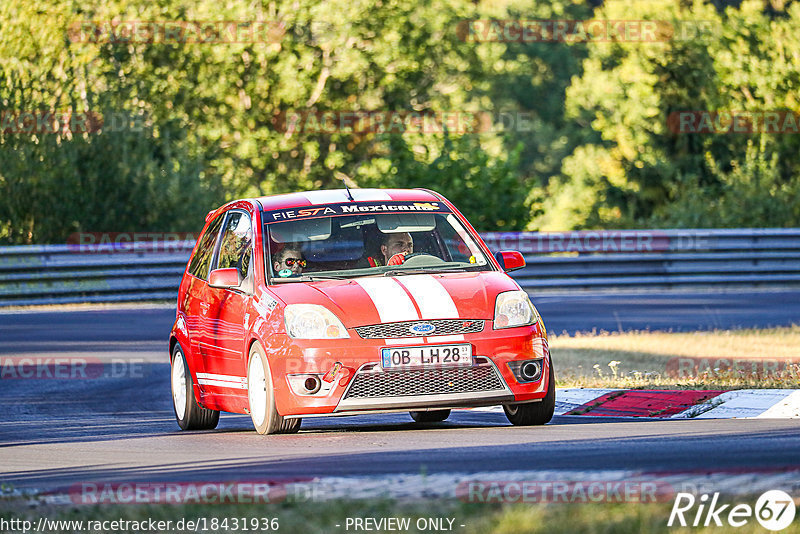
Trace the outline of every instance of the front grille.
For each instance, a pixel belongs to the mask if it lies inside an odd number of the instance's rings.
[[[365,326],[354,328],[360,337],[366,339],[380,339],[397,338],[418,337],[421,335],[412,333],[409,329],[411,326],[419,324],[428,324],[433,325],[436,329],[428,336],[463,334],[475,333],[483,330],[484,326],[484,320],[452,319],[438,319],[426,321],[408,321]]]
[[[375,398],[466,393],[475,392],[504,391],[505,387],[495,368],[490,364],[471,366],[472,367],[391,371],[372,371],[360,372],[354,377],[353,382],[344,399],[357,398]]]

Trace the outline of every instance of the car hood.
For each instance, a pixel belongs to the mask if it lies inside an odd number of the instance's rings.
[[[501,292],[518,289],[517,284],[504,272],[472,272],[468,273],[425,274],[390,277],[364,277],[345,280],[288,283],[269,288],[285,304],[306,303],[317,304],[327,307],[339,317],[348,328],[367,325],[401,321],[462,318],[492,320],[496,295]]]

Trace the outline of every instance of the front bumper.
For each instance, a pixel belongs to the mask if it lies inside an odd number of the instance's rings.
[[[384,372],[377,364],[366,364],[357,371],[345,390],[334,412],[373,410],[470,406],[477,402],[492,404],[514,401],[514,395],[501,376],[493,362],[487,357],[476,357],[476,364],[471,367],[409,370]]]
[[[305,417],[317,415],[348,415],[363,413],[487,406],[516,402],[534,402],[546,396],[549,357],[545,335],[538,325],[493,331],[489,321],[483,332],[465,335],[462,342],[429,337],[424,344],[471,343],[475,362],[470,367],[443,367],[384,371],[380,365],[380,350],[387,346],[398,347],[396,343],[388,344],[384,340],[362,339],[350,329],[351,339],[335,340],[295,340],[280,334],[270,338],[269,349],[278,412],[287,417]],[[323,374],[328,372],[339,361],[343,366],[324,393],[315,395],[300,395],[292,390],[286,378],[287,374],[310,373]],[[507,365],[511,361],[539,358],[544,360],[542,378],[535,382],[519,383]]]

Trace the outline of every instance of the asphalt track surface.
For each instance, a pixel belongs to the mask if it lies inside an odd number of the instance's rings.
[[[221,481],[303,477],[526,470],[536,469],[582,471],[621,469],[657,473],[798,469],[800,444],[800,420],[640,420],[571,416],[556,417],[547,427],[511,427],[503,414],[472,411],[456,411],[446,422],[424,426],[413,424],[408,413],[304,420],[300,434],[283,436],[258,436],[246,416],[224,414],[216,431],[188,433],[178,431],[172,410],[165,340],[174,315],[174,308],[113,308],[89,310],[5,312],[0,315],[0,355],[38,357],[71,356],[98,360],[100,376],[86,379],[5,379],[0,382],[0,403],[3,413],[0,429],[0,480],[20,488],[54,489],[81,482],[110,482]],[[534,299],[551,331],[628,330],[632,329],[681,330],[775,326],[800,323],[800,292],[767,292],[763,293],[665,294],[609,296],[550,296]]]

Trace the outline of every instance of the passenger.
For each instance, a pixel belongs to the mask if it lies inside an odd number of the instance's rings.
[[[280,277],[298,276],[302,273],[307,264],[299,247],[293,246],[287,246],[274,256],[274,261],[273,266],[275,274]]]

